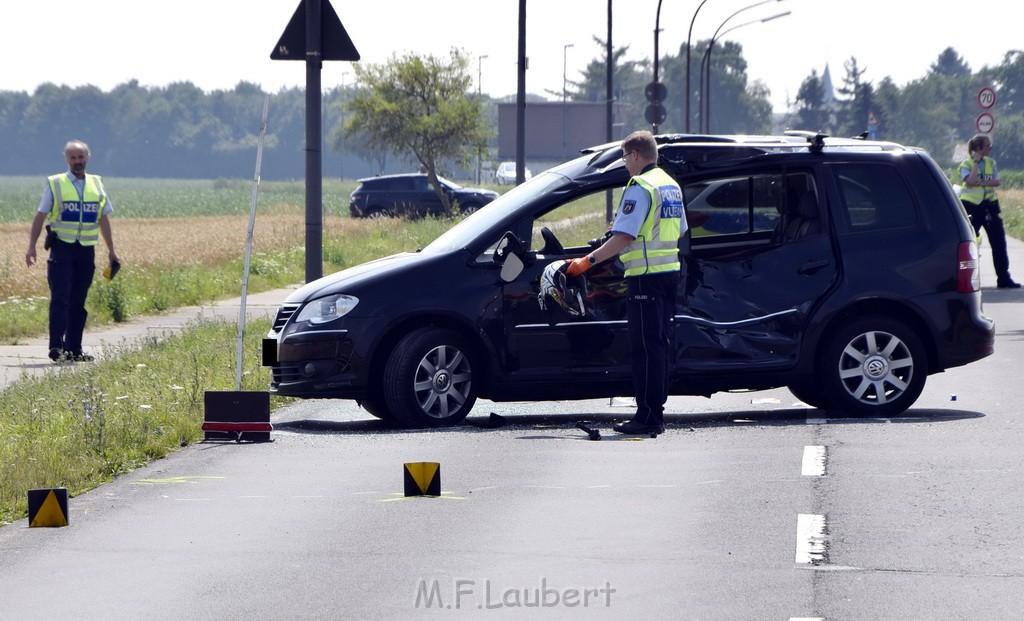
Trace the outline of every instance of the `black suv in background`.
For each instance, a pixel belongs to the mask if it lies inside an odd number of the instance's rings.
[[[396,174],[360,179],[359,184],[350,196],[349,212],[352,217],[362,217],[409,216],[416,217],[445,215],[443,204],[431,185],[426,174]],[[442,177],[438,177],[442,189],[447,195],[454,212],[469,214],[498,197],[498,193],[489,190],[464,188]]]
[[[945,175],[924,151],[894,144],[795,132],[779,137],[659,135],[659,164],[682,186],[690,230],[679,245],[684,264],[674,320],[675,358],[671,394],[708,396],[719,391],[785,387],[811,406],[857,415],[890,416],[908,409],[921,393],[927,376],[992,354],[995,325],[982,314],[978,254],[974,232]],[[618,143],[588,148],[581,157],[535,176],[460,222],[422,250],[386,257],[309,283],[286,298],[266,339],[264,364],[272,367],[271,391],[284,396],[354,399],[373,415],[407,426],[451,425],[464,419],[479,396],[497,401],[556,400],[632,395],[622,265],[616,260],[597,266],[578,287],[587,311],[581,316],[541,298],[544,267],[590,252],[604,231],[607,191],[616,203],[628,176]]]

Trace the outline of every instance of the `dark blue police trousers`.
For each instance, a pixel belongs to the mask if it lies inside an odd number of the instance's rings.
[[[637,411],[633,420],[646,425],[663,425],[664,405],[667,399],[669,373],[674,365],[674,341],[671,322],[675,309],[680,272],[666,272],[627,278],[627,311],[628,331],[631,345],[634,393],[637,404]]]
[[[95,246],[88,246],[56,240],[51,248],[47,266],[47,277],[50,290],[49,323],[49,347],[76,355],[82,354],[82,338],[88,314],[85,308],[86,299],[93,279],[95,268]]]

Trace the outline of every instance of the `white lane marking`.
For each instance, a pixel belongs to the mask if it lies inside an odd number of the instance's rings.
[[[797,541],[795,559],[796,564],[817,564],[823,562],[825,553],[825,528],[826,524],[824,515],[808,514],[798,514]]]
[[[826,456],[826,450],[824,446],[805,446],[802,461],[802,476],[824,476],[825,472]]]

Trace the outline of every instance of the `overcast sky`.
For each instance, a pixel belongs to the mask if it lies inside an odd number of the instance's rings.
[[[0,89],[32,92],[39,84],[94,85],[106,91],[133,78],[150,87],[188,80],[206,91],[232,88],[240,81],[254,82],[270,92],[305,84],[304,62],[271,61],[268,56],[301,0],[179,0],[159,3],[135,0],[1,0]],[[680,51],[693,18],[693,41],[710,38],[721,25],[722,38],[742,44],[750,79],[763,81],[769,88],[774,109],[782,112],[813,68],[820,74],[828,63],[836,87],[842,82],[844,61],[855,56],[866,80],[875,83],[889,75],[900,85],[924,75],[943,49],[953,47],[975,70],[1000,63],[1005,52],[1023,46],[1020,0],[966,3],[949,0],[765,0],[749,10],[752,0],[662,0],[660,47],[662,55]],[[361,55],[361,63],[384,63],[394,54],[416,53],[446,56],[453,46],[468,52],[475,80],[480,70],[482,92],[497,97],[516,93],[518,0],[385,0],[365,1],[331,0]],[[607,37],[607,0],[527,0],[527,92],[541,94],[561,92],[564,69],[569,81],[578,78],[584,66],[603,52],[593,39]],[[629,47],[629,59],[652,58],[657,0],[613,0],[613,45]],[[325,62],[321,79],[325,89],[353,81],[350,62]],[[791,14],[763,23],[759,20],[787,11]]]

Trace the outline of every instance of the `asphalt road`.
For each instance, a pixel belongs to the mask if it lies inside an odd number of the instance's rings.
[[[494,411],[507,423],[491,430],[471,425],[440,431],[387,431],[349,402],[305,401],[275,413],[274,442],[262,444],[202,443],[71,500],[67,528],[28,528],[25,520],[0,529],[0,619],[183,619],[460,618],[1017,619],[1024,608],[1024,510],[1020,482],[1024,469],[1019,360],[1024,360],[1024,292],[985,289],[985,312],[998,322],[997,354],[975,364],[931,377],[916,407],[893,419],[845,419],[802,406],[785,390],[671,399],[666,434],[636,441],[614,437],[609,424],[632,413],[625,402],[477,404],[472,420],[483,424]],[[403,463],[440,462],[442,497],[404,498]],[[574,425],[581,420],[597,426],[607,439],[595,443]]]

